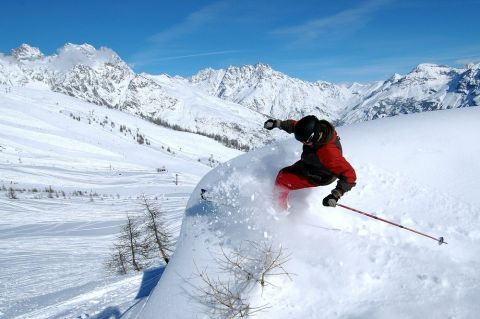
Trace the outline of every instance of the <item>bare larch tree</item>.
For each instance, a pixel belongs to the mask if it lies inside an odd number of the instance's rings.
[[[160,207],[148,201],[144,195],[142,198],[142,203],[144,207],[144,212],[146,232],[144,248],[148,251],[158,251],[159,256],[168,264],[172,252],[173,242],[173,235],[172,230],[168,227],[165,213],[167,212],[162,211]],[[147,256],[151,254],[147,252]]]

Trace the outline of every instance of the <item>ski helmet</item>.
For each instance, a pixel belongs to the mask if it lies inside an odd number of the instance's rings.
[[[312,115],[308,115],[300,120],[295,124],[294,133],[296,139],[301,142],[305,143],[314,142],[318,140],[320,133],[320,125],[319,121],[316,117]]]

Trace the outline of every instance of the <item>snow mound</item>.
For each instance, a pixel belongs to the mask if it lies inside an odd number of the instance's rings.
[[[189,200],[176,253],[142,313],[142,318],[154,318],[160,313],[167,318],[211,318],[216,316],[199,301],[196,289],[204,283],[195,275],[203,271],[216,281],[227,278],[216,261],[223,252],[230,252],[246,242],[269,243],[289,253],[291,258],[284,268],[293,276],[279,276],[273,279],[274,286],[254,288],[242,295],[252,307],[266,305],[271,308],[255,314],[255,318],[474,318],[479,313],[480,283],[479,262],[480,244],[480,202],[476,193],[476,181],[480,175],[478,134],[479,108],[469,108],[403,116],[339,128],[346,157],[357,170],[358,182],[356,187],[342,198],[342,203],[436,236],[444,236],[449,245],[438,246],[435,241],[342,209],[322,207],[321,200],[334,186],[297,191],[291,198],[292,209],[289,215],[279,216],[271,207],[271,189],[277,170],[293,162],[300,156],[301,146],[293,139],[243,155],[219,167],[204,177]],[[212,201],[200,199],[201,188],[207,189]]]

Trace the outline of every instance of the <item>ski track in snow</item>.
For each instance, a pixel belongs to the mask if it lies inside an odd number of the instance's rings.
[[[95,199],[92,203],[88,197],[69,199],[58,198],[52,199],[26,199],[20,193],[18,203],[1,197],[2,216],[9,216],[0,223],[0,248],[2,252],[0,278],[2,289],[0,301],[5,318],[54,318],[63,318],[68,311],[69,317],[75,317],[83,312],[92,313],[103,309],[91,309],[87,305],[98,303],[119,306],[119,302],[133,300],[132,296],[139,291],[139,277],[128,287],[120,282],[112,286],[118,279],[105,273],[103,264],[110,252],[111,245],[124,222],[126,214],[139,214],[139,201],[135,199],[115,198]],[[167,194],[162,201],[162,207],[171,213],[171,222],[178,233],[183,210],[187,199],[186,195],[169,198]],[[119,295],[119,288],[130,293]]]

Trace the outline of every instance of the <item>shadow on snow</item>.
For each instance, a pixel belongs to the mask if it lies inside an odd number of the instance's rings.
[[[142,281],[135,299],[137,301],[122,313],[118,307],[114,306],[110,306],[106,308],[100,313],[92,317],[94,319],[117,319],[121,318],[125,315],[139,303],[142,298],[148,297],[162,276],[166,266],[159,267],[150,269],[144,271]]]

